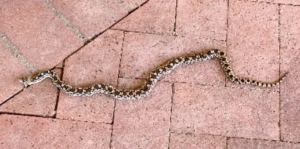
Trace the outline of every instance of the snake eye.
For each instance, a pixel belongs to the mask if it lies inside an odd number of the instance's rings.
[[[23,78],[22,79],[18,79],[18,80],[20,83],[24,83],[25,82]]]

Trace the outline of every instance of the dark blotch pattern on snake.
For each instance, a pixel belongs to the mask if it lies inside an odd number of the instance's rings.
[[[163,76],[169,73],[173,70],[178,66],[185,64],[192,64],[196,62],[204,61],[209,60],[215,58],[219,59],[220,64],[224,70],[226,75],[229,80],[237,84],[249,84],[257,86],[268,87],[272,87],[278,85],[285,77],[287,73],[283,76],[277,81],[272,83],[266,83],[258,81],[252,79],[242,78],[235,76],[233,71],[231,68],[225,53],[223,51],[216,49],[208,51],[183,57],[178,57],[171,59],[150,73],[150,76],[146,80],[144,84],[138,88],[133,90],[127,90],[119,89],[113,86],[109,85],[102,84],[98,84],[87,87],[73,87],[60,80],[60,78],[56,75],[54,71],[50,70],[43,72],[37,74],[32,76],[26,77],[20,80],[26,87],[40,82],[47,78],[51,78],[53,82],[58,88],[67,93],[74,96],[90,96],[99,93],[105,94],[114,98],[119,99],[127,99],[125,100],[138,99],[147,96],[152,90],[159,79]]]

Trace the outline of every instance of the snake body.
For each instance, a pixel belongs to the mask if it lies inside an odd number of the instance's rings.
[[[54,71],[50,70],[39,73],[19,80],[24,84],[25,88],[29,86],[40,82],[47,78],[50,78],[56,87],[65,92],[71,95],[76,96],[90,96],[99,93],[105,94],[112,97],[116,99],[125,99],[129,100],[136,99],[147,96],[152,90],[159,79],[163,76],[169,73],[177,67],[184,64],[192,64],[196,62],[205,61],[215,58],[218,59],[228,79],[234,83],[239,84],[249,84],[257,86],[268,87],[272,87],[277,85],[285,78],[286,74],[277,81],[272,83],[266,83],[246,78],[240,78],[234,75],[234,73],[229,63],[225,53],[222,51],[217,49],[213,49],[206,52],[199,53],[182,57],[176,57],[169,60],[165,63],[150,73],[149,77],[148,77],[143,85],[136,89],[132,90],[127,90],[119,89],[113,86],[104,84],[97,84],[87,87],[73,87],[62,81],[59,77]]]

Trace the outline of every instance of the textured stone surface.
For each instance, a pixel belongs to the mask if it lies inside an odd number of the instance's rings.
[[[0,2],[1,9],[0,22],[0,30],[5,33],[8,37],[31,62],[41,70],[45,70],[51,68],[60,62],[66,57],[82,45],[82,43],[78,37],[69,29],[64,25],[58,17],[56,17],[54,13],[44,5],[42,1],[36,0],[29,1],[21,0],[4,0]]]
[[[113,27],[116,29],[120,29],[129,31],[133,31],[151,33],[167,34],[171,35],[173,33],[175,18],[175,13],[176,1],[172,0],[167,0],[163,1],[159,0],[151,0],[146,4],[144,5],[134,13],[131,14],[126,18],[120,22],[115,26]]]
[[[123,33],[119,31],[107,31],[107,32],[82,49],[78,52],[67,59],[65,63],[65,67],[63,76],[63,80],[67,82],[73,86],[88,86],[93,84],[100,83],[111,84],[115,86],[117,85],[118,71],[120,60],[122,41],[123,43]],[[99,94],[94,96],[88,97],[75,97],[62,93],[60,94],[58,109],[58,118],[69,119],[73,119],[85,121],[89,121],[111,123],[113,114],[114,100],[104,95]]]
[[[300,3],[300,1],[298,0],[258,0],[258,2],[268,2],[282,4],[299,5]]]
[[[283,140],[287,141],[291,141],[300,142],[300,107],[300,83],[299,85],[300,77],[299,79],[300,71],[300,59],[299,61],[300,53],[300,18],[298,14],[300,13],[300,9],[298,7],[286,6],[281,6],[281,12],[280,10],[281,18],[281,23],[280,30],[282,31],[280,39],[281,39],[281,48],[280,52],[281,60],[281,73],[289,72],[288,76],[281,86],[281,131],[282,135],[281,136]]]
[[[177,35],[191,36],[195,37],[208,38],[219,40],[226,40],[226,34],[227,2],[224,0],[204,0],[200,1],[190,0],[178,0],[177,12],[176,31]]]
[[[150,35],[131,33],[125,34],[125,39],[123,49],[122,60],[120,72],[120,77],[131,78],[144,78],[148,77],[149,72],[153,70],[160,65],[170,59],[177,56],[183,56],[189,54],[206,51],[204,50],[208,49],[215,48],[225,49],[225,43],[211,40],[207,40],[195,37],[177,37],[157,35]],[[215,85],[224,85],[224,81],[225,75],[217,60],[210,60],[212,61],[203,62],[187,66],[182,66],[173,71],[172,73],[162,78],[166,81],[179,82],[184,82],[204,84]]]
[[[54,5],[63,15],[67,17],[70,22],[77,28],[86,36],[89,38],[93,37],[93,36],[98,34],[106,29],[123,17],[127,14],[127,10],[119,3],[115,0],[81,0],[77,1],[67,0],[50,0]]]
[[[179,83],[175,83],[175,85],[172,110],[171,131],[177,133],[192,133],[199,134],[199,133],[229,136],[240,137],[270,139],[279,139],[279,132],[278,121],[279,113],[278,109],[279,105],[279,93],[274,89],[264,89],[255,88],[257,89],[224,87],[212,87]]]
[[[110,138],[109,138],[111,131],[111,126],[106,124],[101,124],[71,121],[50,119],[32,117],[22,116],[4,115],[0,115],[0,121],[1,125],[0,130],[0,140],[1,148],[31,148],[35,149],[44,148],[99,148],[108,149],[109,147]]]
[[[62,61],[55,66],[57,68],[63,68],[63,64],[64,66],[63,61]]]
[[[228,56],[231,63],[233,69],[236,73],[237,76],[255,79],[262,81],[268,82],[272,82],[277,80],[279,76],[279,59],[278,54],[279,50],[278,33],[278,8],[276,4],[257,3],[242,1],[231,1],[229,7],[229,14],[228,23],[229,27],[228,32]],[[232,85],[231,83],[228,85]]]
[[[137,7],[138,7],[147,1],[148,0],[118,0],[119,3],[121,3],[121,5],[129,11],[131,11]]]
[[[23,85],[17,80],[27,75],[29,75],[29,72],[24,68],[26,67],[22,66],[16,58],[0,43],[0,73],[1,71],[0,80],[0,104],[19,91],[23,88]]]
[[[300,148],[300,144],[298,143],[293,143],[276,141],[260,140],[245,139],[237,138],[230,138],[228,141],[228,148],[231,149],[251,149],[255,148],[260,149],[298,149]]]
[[[0,107],[0,112],[4,112],[23,114],[37,115],[44,116],[52,116],[56,113],[55,108],[57,97],[57,90],[56,86],[53,85],[51,79],[47,79],[42,82],[37,84],[35,84],[27,88],[17,95],[15,96]],[[60,75],[62,71],[58,70],[55,70],[58,75]]]
[[[171,102],[172,91],[171,84],[167,83],[159,82],[152,92],[151,92],[150,96],[139,100],[130,101],[122,100],[123,101],[117,100],[116,104],[113,129],[112,144],[112,149],[127,148],[163,148],[167,149],[168,147],[169,134]],[[125,88],[129,86],[138,86],[141,82],[141,80],[125,79],[120,79],[120,87]]]
[[[167,148],[291,148],[299,148],[300,137],[299,100],[300,93],[299,78],[300,37],[299,18],[300,11],[299,2],[294,0],[204,0],[200,1],[186,0],[169,0],[165,1],[153,0],[82,0],[78,1],[36,0],[29,1],[19,0],[1,0],[0,5],[0,99],[0,148]],[[104,95],[98,95],[83,98],[70,96],[57,90],[49,79],[20,92],[23,86],[17,80],[22,77],[29,75],[29,71],[42,70],[55,67],[61,69],[63,80],[75,86],[90,85],[96,83],[105,83],[126,88],[134,88],[142,84],[148,73],[162,63],[171,58],[201,51],[216,48],[226,51],[230,62],[238,77],[249,77],[263,81],[274,81],[286,72],[291,72],[279,87],[268,88],[246,85],[238,85],[227,82],[223,71],[217,61],[208,61],[197,64],[181,66],[168,75],[162,78],[148,97],[134,101],[116,101]],[[104,31],[106,31],[98,37],[83,45],[82,41]],[[125,16],[127,17],[115,25],[112,31],[108,28]],[[177,35],[168,30],[171,26],[175,27]]]
[[[170,142],[170,149],[181,149],[185,148],[192,149],[197,149],[201,148],[205,149],[210,148],[225,149],[226,147],[226,137],[219,136],[201,135],[197,135],[189,133],[185,134],[181,134],[171,133]]]

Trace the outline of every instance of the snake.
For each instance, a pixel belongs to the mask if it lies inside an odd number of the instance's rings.
[[[144,83],[140,87],[133,89],[120,89],[115,87],[111,85],[100,83],[85,87],[74,87],[61,80],[59,76],[51,69],[43,72],[38,73],[18,80],[25,85],[25,89],[31,85],[36,84],[42,81],[47,78],[50,78],[55,86],[66,93],[75,96],[91,96],[95,94],[100,93],[104,94],[116,99],[125,100],[130,100],[139,99],[147,96],[151,92],[158,81],[161,77],[166,75],[173,71],[177,67],[182,65],[186,65],[193,64],[197,62],[205,61],[213,59],[218,59],[228,79],[232,82],[238,84],[248,84],[256,86],[267,87],[273,87],[279,85],[288,73],[285,74],[276,81],[271,83],[258,81],[253,79],[245,78],[240,78],[235,75],[229,63],[227,58],[226,53],[218,49],[213,49],[199,53],[192,54],[185,56],[181,56],[170,59],[165,62],[149,73],[149,77],[146,78]]]

